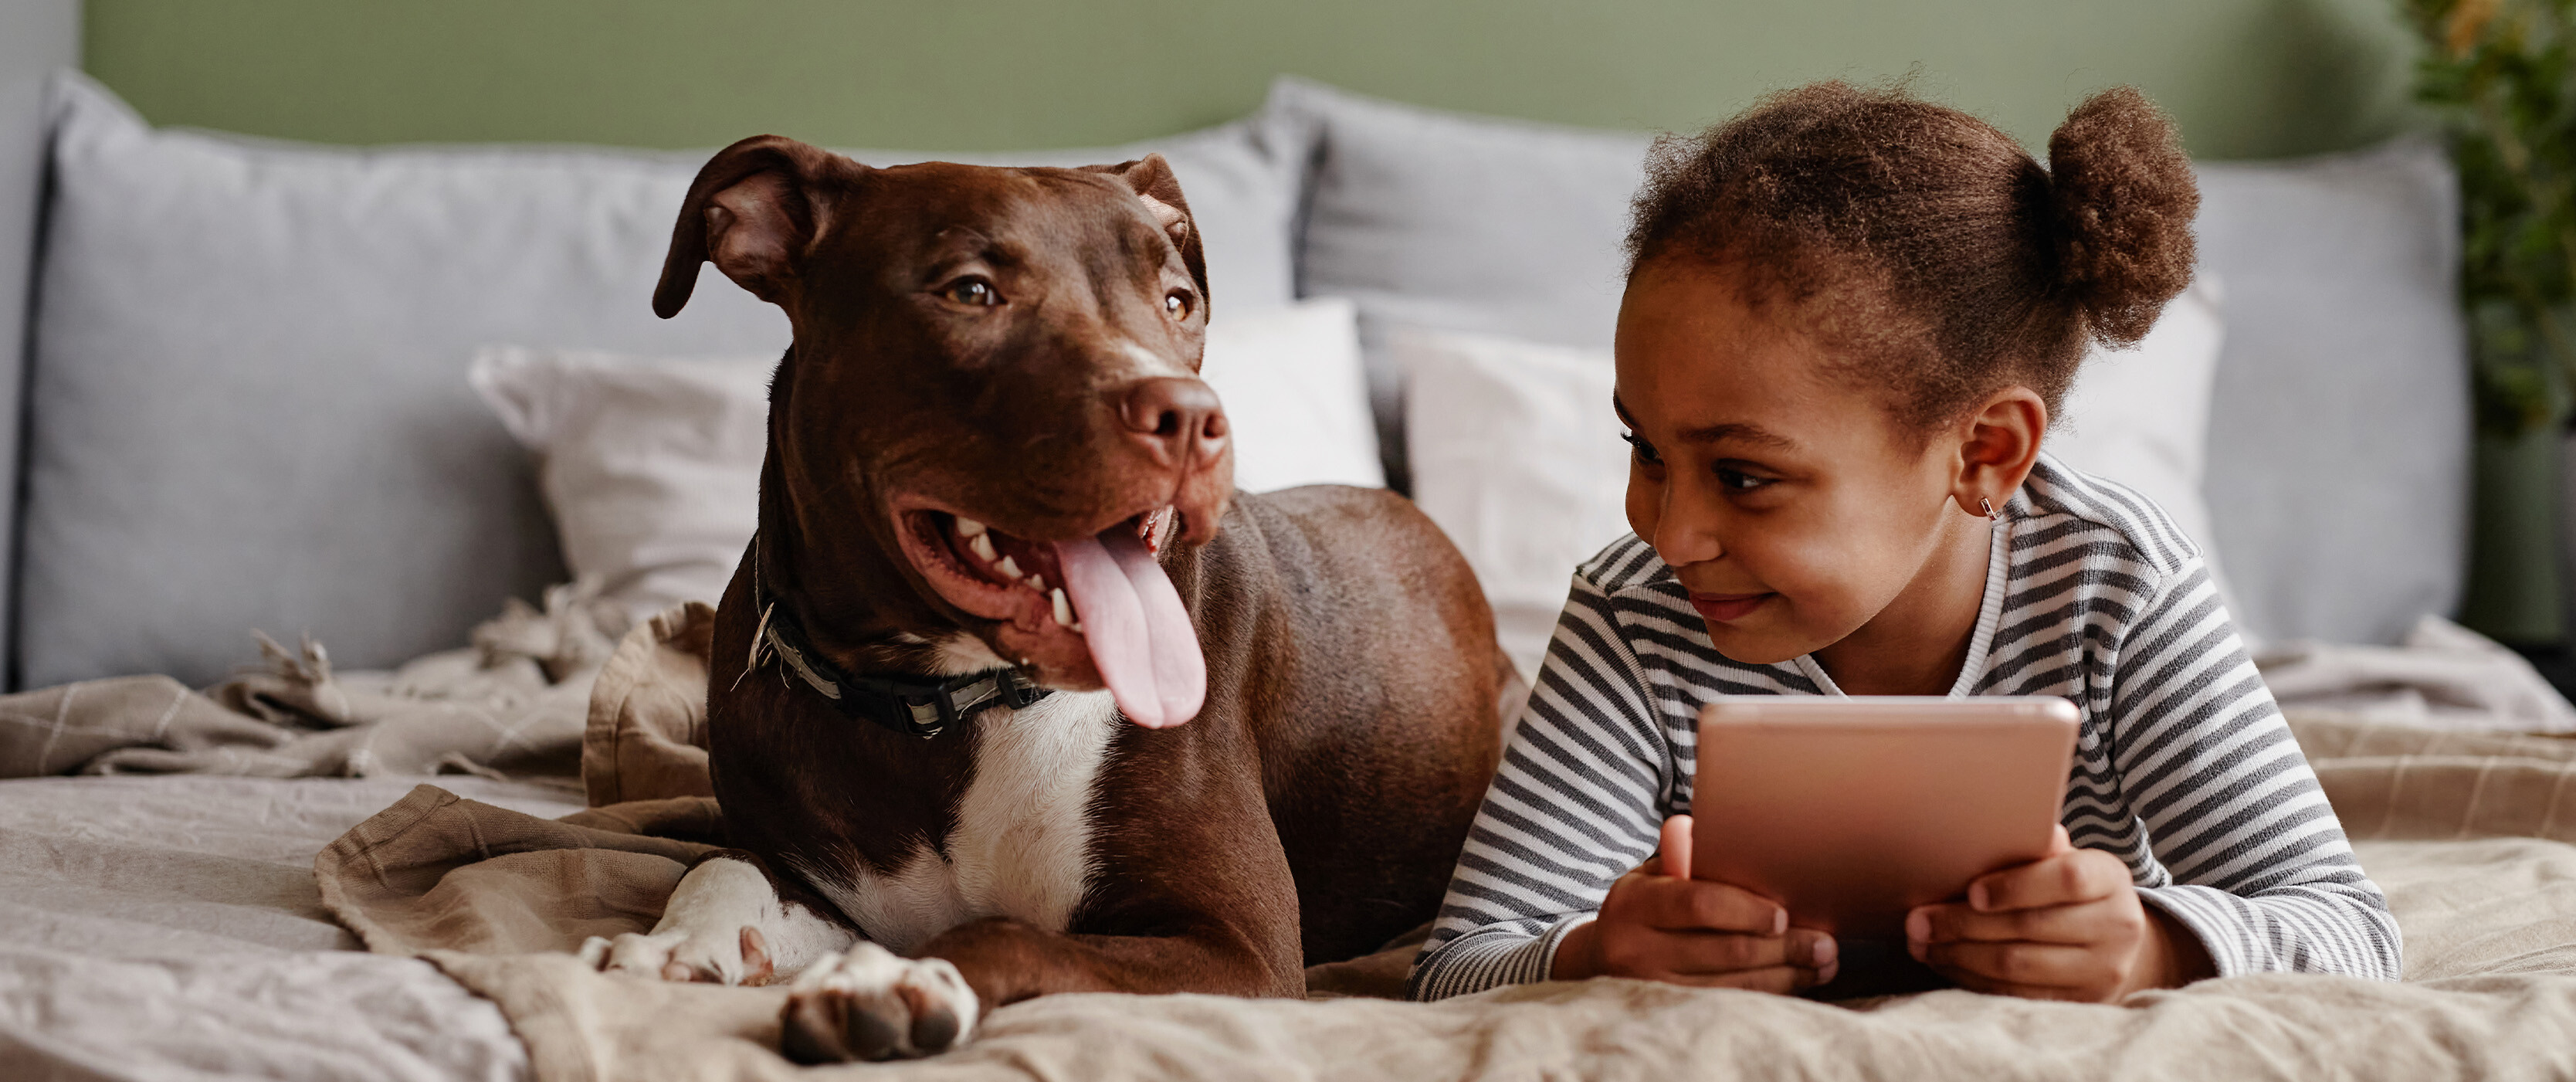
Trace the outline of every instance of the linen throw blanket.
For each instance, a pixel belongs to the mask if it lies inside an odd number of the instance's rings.
[[[1310,973],[1310,1001],[1096,995],[1044,997],[995,1010],[969,1046],[930,1061],[830,1068],[818,1074],[931,1079],[1354,1078],[1409,1082],[1448,1077],[2083,1078],[2532,1077],[2576,1075],[2576,741],[2435,731],[2311,714],[2293,725],[2371,872],[2389,891],[2406,936],[2407,981],[2394,984],[2298,975],[2245,976],[2137,996],[2119,1006],[2042,1003],[1948,991],[1843,1004],[1613,980],[1517,987],[1430,1005],[1358,998],[1397,989],[1411,946]],[[581,754],[591,808],[558,821],[536,819],[423,786],[321,852],[315,866],[325,905],[377,952],[422,955],[502,1008],[528,1047],[538,1080],[805,1077],[775,1052],[782,989],[673,984],[592,973],[569,954],[587,935],[648,930],[687,864],[720,833],[704,775],[702,708],[709,610],[693,605],[635,627],[597,676]]]
[[[595,601],[595,583],[551,587],[541,609],[512,598],[499,616],[473,629],[470,647],[425,656],[390,672],[336,672],[324,647],[308,638],[292,650],[261,634],[262,666],[201,692],[161,675],[106,678],[0,696],[0,776],[204,773],[262,777],[475,774],[486,776],[572,774],[580,746],[593,674],[612,648],[612,614]]]

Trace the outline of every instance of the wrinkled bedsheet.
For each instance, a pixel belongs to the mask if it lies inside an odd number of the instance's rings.
[[[188,776],[23,779],[0,782],[0,1078],[463,1080],[503,1082],[527,1076],[527,1057],[499,1011],[420,960],[368,953],[323,910],[311,876],[313,852],[411,789],[416,779],[282,779]],[[570,781],[509,783],[450,776],[441,783],[481,801],[549,819],[580,807]]]

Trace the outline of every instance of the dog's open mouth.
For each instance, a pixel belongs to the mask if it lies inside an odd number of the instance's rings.
[[[960,610],[1001,624],[997,634],[1012,648],[1004,652],[1051,672],[1092,668],[1130,720],[1149,729],[1181,724],[1195,716],[1205,697],[1205,664],[1186,608],[1154,555],[1174,532],[1175,510],[1169,505],[1134,515],[1092,536],[1050,543],[1017,537],[976,520],[944,510],[919,508],[899,513],[903,547],[932,587]]]

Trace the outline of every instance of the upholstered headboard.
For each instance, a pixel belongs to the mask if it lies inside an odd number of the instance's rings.
[[[492,342],[674,355],[775,351],[786,339],[778,314],[710,272],[679,320],[654,320],[646,305],[674,209],[699,156],[561,147],[329,149],[151,128],[102,88],[76,75],[62,81],[34,359],[0,388],[27,388],[25,463],[0,462],[20,492],[12,678],[31,685],[146,670],[204,683],[252,656],[248,630],[316,634],[345,666],[380,666],[455,644],[507,596],[530,597],[564,572],[526,457],[465,386],[473,347]],[[2244,623],[2266,636],[2390,642],[2422,613],[2452,610],[2463,574],[2469,448],[2464,345],[2453,295],[2455,194],[2438,147],[2417,142],[2317,160],[2205,166],[2202,251],[2228,292],[2208,459],[2215,548],[2239,591]],[[1646,137],[1518,124],[1381,102],[1287,79],[1253,120],[1154,142],[1172,157],[1208,238],[1217,316],[1300,294],[1354,297],[1373,345],[1398,324],[1456,327],[1607,348],[1619,291],[1618,236]],[[957,157],[1068,164],[1131,158],[1138,148]],[[1393,405],[1404,376],[1372,348],[1381,407]]]
[[[0,6],[0,478],[11,478],[10,493],[0,496],[0,571],[16,565],[15,479],[18,475],[27,322],[45,150],[43,119],[46,81],[51,72],[78,63],[80,0],[13,0]],[[0,613],[13,611],[13,573],[0,573]],[[12,656],[10,636],[12,621],[0,620],[0,656]]]
[[[789,337],[783,316],[707,267],[686,310],[662,321],[649,304],[682,194],[707,153],[528,146],[349,148],[289,144],[151,126],[95,81],[68,72],[56,85],[53,171],[31,380],[19,592],[19,677],[32,686],[127,672],[159,672],[203,684],[258,656],[249,632],[316,636],[343,667],[380,667],[462,644],[471,626],[567,575],[528,457],[467,385],[467,363],[484,344],[582,348],[648,356],[777,355]],[[1298,161],[1271,154],[1253,126],[1238,124],[1153,141],[1180,177],[1207,242],[1215,311],[1241,311],[1290,301],[1288,240]],[[1015,164],[1084,164],[1142,157],[1141,146],[1008,154]],[[872,164],[977,156],[853,150]]]

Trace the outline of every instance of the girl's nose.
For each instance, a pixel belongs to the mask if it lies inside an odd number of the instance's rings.
[[[1701,490],[1706,487],[1677,480],[1662,487],[1660,512],[1650,542],[1667,565],[1677,567],[1721,559],[1727,548],[1721,538],[1722,521],[1711,495]]]

